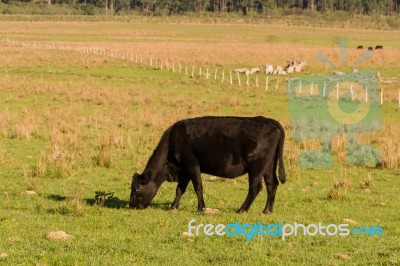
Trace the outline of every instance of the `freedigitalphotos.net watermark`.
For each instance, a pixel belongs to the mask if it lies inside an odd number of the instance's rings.
[[[253,224],[248,223],[242,224],[236,221],[228,224],[196,224],[196,219],[189,220],[187,235],[190,236],[197,236],[201,235],[210,236],[224,236],[235,237],[233,236],[244,237],[248,242],[257,236],[264,237],[279,237],[284,241],[289,237],[297,236],[301,235],[306,236],[326,236],[330,237],[338,235],[345,237],[352,234],[358,236],[370,236],[374,237],[379,236],[383,236],[383,228],[380,226],[362,226],[350,228],[350,224],[329,224],[325,225],[320,222],[316,224],[310,224],[306,225],[295,222],[293,224],[280,222],[264,224],[260,221]]]
[[[375,70],[355,70],[354,68],[372,55],[372,51],[368,50],[355,61],[350,67],[354,71],[344,72],[337,71],[333,74],[288,79],[286,85],[289,103],[289,109],[293,139],[300,141],[313,140],[317,139],[321,140],[321,149],[317,150],[305,151],[299,157],[299,166],[305,168],[332,168],[332,138],[336,136],[347,136],[347,163],[380,163],[380,153],[375,147],[359,144],[357,140],[358,134],[368,132],[375,132],[381,130],[381,119],[376,74]],[[343,39],[340,43],[341,65],[345,69],[346,43]],[[318,53],[316,58],[335,70],[339,69],[322,54]]]

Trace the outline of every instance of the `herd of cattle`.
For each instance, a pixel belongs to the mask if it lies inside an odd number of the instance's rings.
[[[249,68],[239,68],[234,70],[234,72],[241,74],[255,74],[260,73],[278,75],[283,75],[290,74],[296,72],[300,72],[304,69],[305,63],[304,61],[296,60],[290,60],[292,61],[288,61],[287,65],[284,67],[280,66],[276,66],[276,68],[275,69],[273,65],[269,64],[268,63],[265,67],[260,69],[259,67],[253,68],[247,69]]]
[[[378,50],[383,49],[383,46],[381,45],[377,45],[375,46],[375,50]],[[363,45],[359,45],[358,44],[357,49],[364,49],[364,46]],[[371,46],[370,45],[367,49],[371,51],[374,50],[374,48]]]

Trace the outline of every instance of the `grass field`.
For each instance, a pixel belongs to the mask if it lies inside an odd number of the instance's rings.
[[[400,261],[400,216],[398,211],[400,166],[400,118],[397,100],[398,83],[379,83],[389,99],[381,108],[383,127],[382,132],[362,134],[362,141],[376,145],[382,153],[382,167],[367,165],[349,165],[345,163],[346,140],[339,136],[333,141],[334,169],[302,169],[297,166],[297,158],[301,151],[319,147],[316,141],[299,143],[291,140],[287,97],[282,86],[279,90],[234,85],[188,76],[137,64],[127,60],[98,55],[50,49],[31,49],[2,43],[0,49],[0,198],[0,265],[104,265],[177,264],[202,265],[206,264],[299,265],[398,265]],[[315,59],[316,52],[321,51],[336,64],[340,63],[337,41],[342,38],[348,38],[348,61],[352,62],[363,53],[353,48],[357,45],[374,46],[381,43],[384,47],[358,68],[375,68],[385,79],[400,80],[400,35],[395,31],[293,27],[263,24],[222,23],[218,24],[134,20],[129,22],[35,21],[0,22],[0,40],[7,38],[24,42],[60,43],[78,46],[94,46],[126,53],[171,60],[182,64],[229,70],[239,66],[260,66],[267,63],[283,65],[287,59],[307,60],[306,75],[330,73],[330,69]],[[248,214],[236,214],[247,193],[247,176],[229,180],[203,175],[204,194],[207,206],[220,209],[220,214],[208,215],[196,212],[197,199],[191,185],[181,201],[181,210],[173,212],[168,209],[175,195],[175,183],[164,183],[149,209],[141,211],[128,209],[131,177],[135,171],[141,172],[164,130],[176,120],[204,115],[262,115],[280,120],[288,133],[284,155],[288,182],[278,188],[274,215],[260,215],[266,200],[265,190],[259,194]],[[227,224],[237,221],[241,223],[275,223],[330,224],[351,223],[351,227],[379,225],[384,228],[384,236],[291,236],[284,241],[278,237],[256,237],[250,241],[238,236],[185,236],[190,219],[196,219],[196,223]],[[72,238],[65,241],[46,239],[47,232],[59,230],[67,232]],[[101,197],[101,192],[114,194]],[[34,196],[25,191],[36,191]]]

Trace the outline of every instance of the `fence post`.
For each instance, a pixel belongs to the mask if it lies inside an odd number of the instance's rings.
[[[339,97],[339,85],[337,81],[336,90],[337,100]]]
[[[313,95],[313,81],[311,84],[311,88],[310,95]]]
[[[269,81],[269,77],[267,74],[266,80],[265,91],[269,90],[268,89],[269,83],[268,85]]]
[[[351,95],[351,101],[354,101],[354,94],[353,89],[353,85],[352,83],[350,87]]]

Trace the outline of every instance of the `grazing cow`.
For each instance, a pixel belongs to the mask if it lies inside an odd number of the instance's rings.
[[[246,68],[238,68],[240,69],[235,69],[234,72],[241,74],[250,74],[250,70],[249,70]]]
[[[379,49],[383,49],[383,46],[381,45],[376,45],[375,48],[375,50]]]
[[[294,66],[293,65],[289,65],[285,68],[287,73],[290,74],[294,72]]]
[[[258,68],[251,68],[249,72],[249,74],[255,74],[260,72],[260,68],[256,67]]]
[[[368,50],[372,51],[373,49],[373,47],[368,47]]]
[[[260,116],[257,117],[202,117],[178,121],[165,131],[159,143],[149,160],[142,174],[135,173],[131,184],[130,208],[144,209],[150,204],[159,188],[164,181],[177,181],[176,196],[170,209],[177,209],[189,182],[191,181],[198,198],[198,211],[205,210],[205,203],[203,197],[203,188],[200,174],[204,173],[225,178],[235,178],[248,172],[249,192],[238,212],[247,212],[257,195],[262,189],[263,178],[267,188],[268,199],[263,213],[272,213],[277,188],[279,184],[276,172],[279,163],[279,179],[282,184],[286,182],[283,160],[283,150],[285,135],[284,130],[278,121]]]
[[[266,65],[265,69],[265,73],[268,74],[272,74],[274,72],[273,65],[267,64],[269,65]]]
[[[357,46],[356,50],[357,49],[363,49],[363,47],[364,46],[361,45]]]

